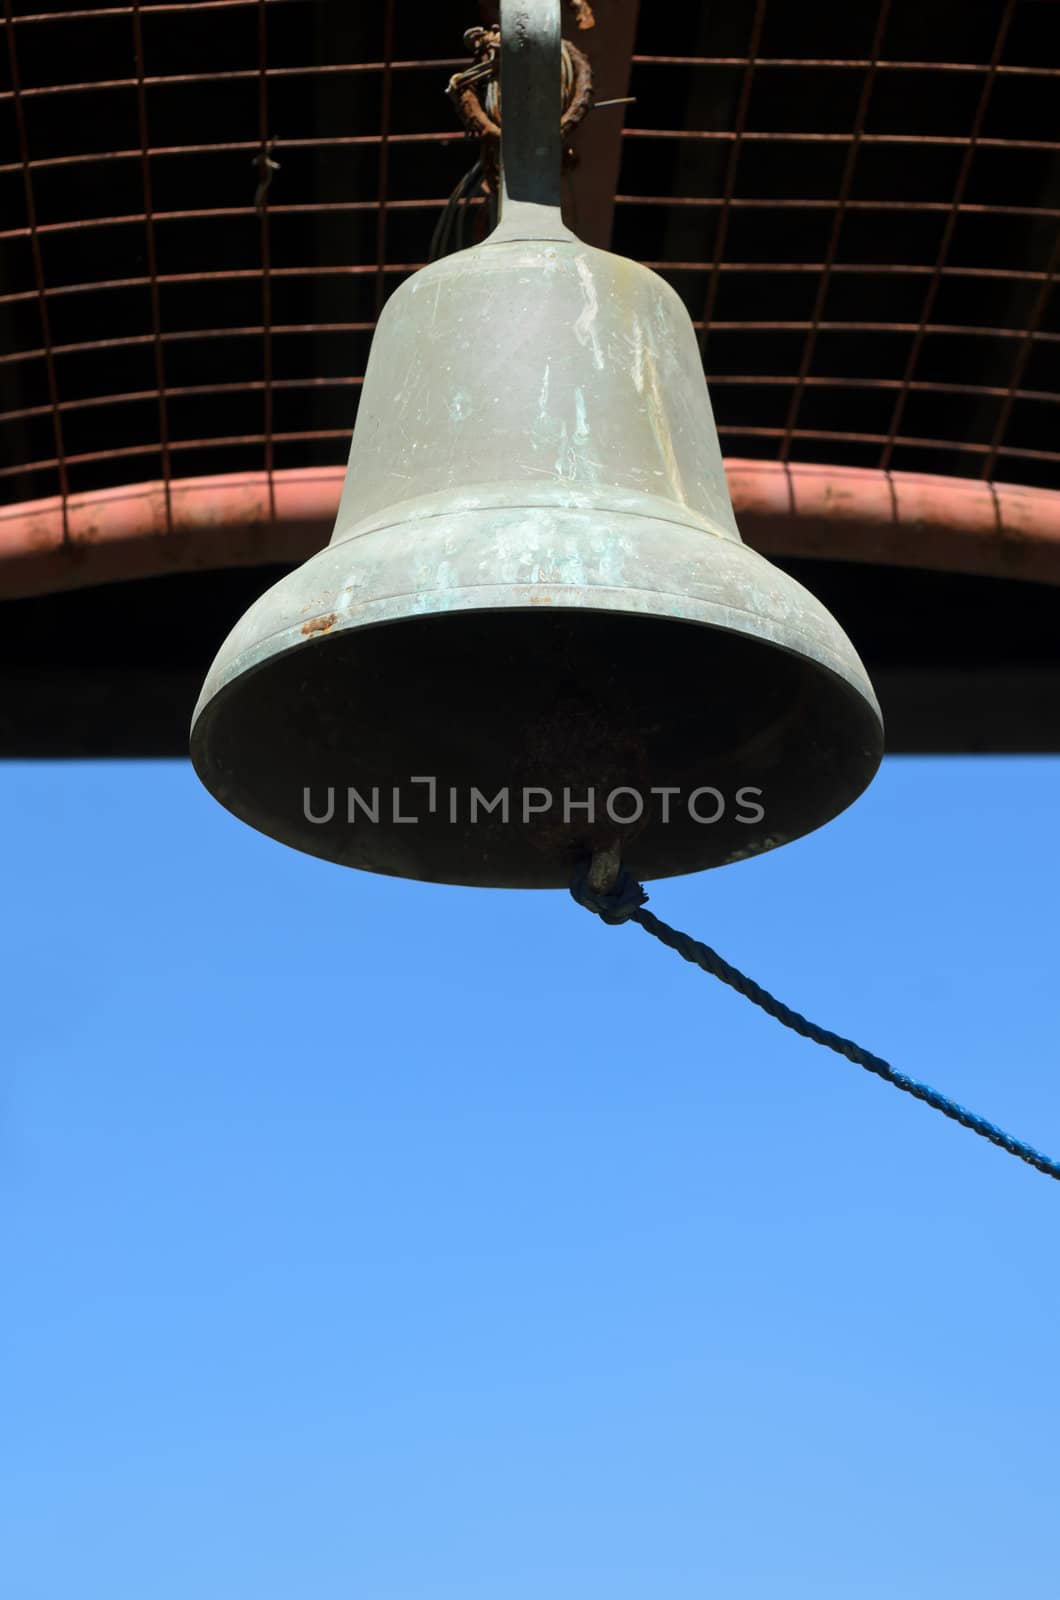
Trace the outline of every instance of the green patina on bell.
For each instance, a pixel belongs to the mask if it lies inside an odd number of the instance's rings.
[[[881,715],[861,662],[835,620],[807,591],[739,540],[695,333],[679,296],[648,268],[580,243],[559,216],[558,0],[508,0],[502,12],[504,136],[501,222],[485,242],[421,269],[393,294],[380,317],[366,373],[341,502],[331,544],[264,594],[235,627],[213,663],[194,715],[191,755],[202,782],[237,816],[285,844],[352,867],[440,882],[520,887],[564,887],[581,852],[619,843],[632,874],[646,880],[720,865],[790,841],[831,819],[866,787],[882,758]]]

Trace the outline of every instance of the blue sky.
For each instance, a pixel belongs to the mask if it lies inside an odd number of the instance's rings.
[[[532,1600],[984,1599],[1056,1586],[1060,1187],[829,1053],[796,1038],[633,928],[607,929],[565,897],[446,889],[361,876],[295,855],[243,828],[212,802],[183,763],[4,766],[0,780],[6,863],[4,1061],[0,1083],[0,1279],[3,1285],[0,1589],[13,1600]],[[1047,1150],[1060,1155],[1056,953],[1060,761],[889,760],[868,796],[825,831],[758,861],[653,888],[652,910],[705,939],[789,1002]]]

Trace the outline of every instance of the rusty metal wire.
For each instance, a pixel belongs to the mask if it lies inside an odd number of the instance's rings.
[[[375,313],[378,318],[386,298],[386,214],[388,199],[389,145],[391,130],[395,9],[394,0],[386,0],[384,28],[384,55],[382,67],[381,120],[378,162],[378,184],[377,203]]]
[[[140,478],[265,468],[342,462],[373,325],[390,290],[427,258],[431,232],[469,159],[443,90],[455,67],[451,17],[391,0],[357,13],[334,60],[334,29],[306,22],[325,8],[283,0],[207,0],[39,10],[3,0],[7,73],[0,94],[0,500],[72,494]],[[1060,137],[1052,114],[1060,72],[1028,0],[987,0],[993,36],[943,41],[910,49],[903,0],[872,0],[856,48],[808,36],[805,56],[793,55],[781,8],[756,0],[745,8],[742,39],[712,37],[712,25],[642,7],[615,214],[614,247],[655,267],[685,299],[701,339],[724,445],[734,454],[941,472],[1060,487],[1057,433],[1060,235]]]
[[[910,347],[902,379],[889,422],[888,433],[880,459],[880,466],[885,469],[890,466],[910,391],[910,385],[918,364],[924,342],[924,330],[930,318],[948,260],[959,213],[971,172],[978,140],[981,136],[997,71],[1017,1],[1006,0],[988,69],[983,82],[954,188],[953,196],[939,243],[934,266],[923,300],[918,326]]]
[[[11,0],[4,0],[4,6],[11,85],[10,93],[14,105],[19,153],[18,165],[22,173],[26,226],[31,242],[36,283],[34,294],[37,301],[42,345],[41,353],[46,368],[55,455],[54,463],[62,502],[64,542],[68,537],[67,507],[69,494],[69,480],[59,407],[59,395],[47,297],[45,288],[21,84],[15,41]]]
[[[851,202],[851,193],[860,149],[878,68],[878,61],[891,10],[891,0],[883,0],[879,7],[870,58],[862,79],[853,126],[835,207],[824,261],[818,278],[810,324],[804,343],[797,376],[791,391],[779,454],[782,462],[790,459],[796,425],[805,389],[811,381],[809,375],[816,347],[818,330],[826,302],[846,214]]]
[[[131,11],[136,69],[136,96],[138,131],[140,137],[146,255],[150,284],[151,313],[155,375],[157,390],[159,442],[165,498],[167,532],[172,533],[172,512],[170,488],[171,466],[164,352],[161,337],[161,317],[155,227],[152,205],[151,153],[148,128],[141,5],[134,4]]]
[[[765,14],[766,0],[756,0],[751,26],[746,59],[742,64],[741,86],[735,113],[731,144],[726,167],[720,214],[716,222],[711,268],[703,312],[700,342],[701,352],[705,353],[706,337],[713,319],[728,233],[728,223],[734,195],[742,139],[746,132],[746,123]]]
[[[259,0],[257,11],[258,31],[258,128],[261,145],[254,162],[260,179],[254,196],[254,206],[260,221],[261,296],[262,314],[262,415],[264,468],[267,476],[270,514],[274,522],[276,517],[273,428],[273,351],[269,193],[273,176],[281,167],[273,155],[277,139],[270,132],[268,88],[268,44],[266,0]]]

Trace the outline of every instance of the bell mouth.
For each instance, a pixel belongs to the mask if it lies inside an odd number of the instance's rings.
[[[464,886],[566,887],[579,857],[592,848],[621,842],[624,862],[639,879],[665,878],[746,858],[806,834],[845,809],[869,783],[882,757],[882,726],[870,692],[813,657],[750,633],[688,620],[570,607],[450,611],[358,626],[324,627],[234,670],[200,704],[192,735],[192,761],[205,786],[236,816],[275,839],[315,856],[372,872]]]

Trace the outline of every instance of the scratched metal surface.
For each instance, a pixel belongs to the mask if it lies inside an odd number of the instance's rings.
[[[280,841],[353,867],[445,882],[510,887],[563,887],[584,850],[620,842],[637,873],[650,879],[722,864],[780,846],[836,815],[871,779],[883,751],[879,708],[856,652],[826,609],[787,575],[744,546],[736,530],[695,332],[679,297],[648,268],[581,244],[561,223],[559,138],[542,164],[540,128],[553,122],[559,59],[559,0],[507,0],[502,9],[502,206],[499,226],[482,244],[427,268],[395,293],[382,314],[369,364],[333,541],[260,598],[235,627],[214,661],[195,712],[191,758],[206,786],[237,815]],[[447,795],[489,794],[516,811],[496,826],[435,806],[413,831],[393,813],[359,829],[327,806],[323,825],[306,814],[310,789],[374,795],[427,781]],[[712,793],[720,780],[731,790],[710,828],[667,816],[665,796]],[[520,771],[548,802],[544,817],[518,805]],[[764,800],[752,822],[724,812],[750,788]],[[620,825],[606,798],[615,790],[634,799],[636,815]]]

